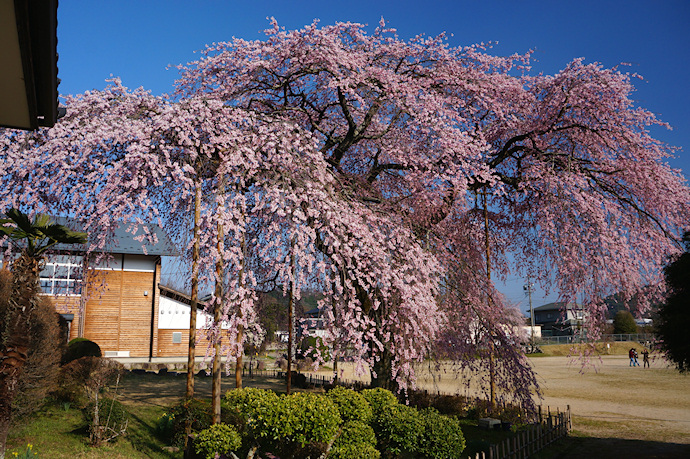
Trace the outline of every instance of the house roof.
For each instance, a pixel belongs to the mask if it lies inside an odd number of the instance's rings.
[[[536,311],[559,311],[565,309],[571,310],[576,309],[582,309],[582,305],[574,303],[554,302],[537,307],[533,308],[535,312]]]
[[[115,254],[134,254],[158,256],[178,256],[179,253],[173,242],[160,226],[153,224],[137,224],[119,223],[114,230],[112,237],[107,245],[102,251]],[[76,231],[81,231],[80,225],[73,220],[65,217],[54,217],[55,222],[68,227]],[[145,233],[144,227],[152,235],[157,242],[153,244],[147,238],[141,241],[135,239]],[[72,251],[79,250],[74,245],[64,244],[59,244],[54,247],[58,250]]]
[[[162,296],[166,297],[179,302],[187,305],[191,305],[191,297],[187,293],[179,291],[173,288],[160,284],[158,284],[159,290]],[[197,309],[204,309],[210,300],[212,295],[206,295],[198,299],[197,305]]]

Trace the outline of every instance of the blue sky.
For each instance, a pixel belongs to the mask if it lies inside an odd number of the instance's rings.
[[[59,91],[63,94],[75,94],[94,89],[102,89],[111,75],[119,77],[131,88],[142,86],[157,95],[170,91],[178,72],[168,67],[194,60],[198,55],[193,52],[213,42],[229,40],[234,36],[249,39],[260,39],[268,25],[267,17],[273,17],[287,29],[300,28],[318,18],[322,24],[346,21],[365,23],[373,28],[382,17],[405,39],[419,34],[436,35],[446,31],[450,45],[459,46],[482,42],[497,42],[492,51],[500,56],[534,49],[534,72],[555,73],[576,57],[584,57],[587,62],[599,62],[608,67],[630,62],[629,71],[641,74],[646,79],[637,83],[636,101],[673,126],[673,131],[658,129],[652,131],[657,138],[683,149],[670,164],[684,171],[687,178],[690,169],[690,92],[688,75],[690,66],[690,2],[685,0],[665,1],[614,0],[542,1],[457,1],[411,0],[383,1],[271,1],[249,0],[207,1],[118,0],[112,1],[60,0],[58,12]],[[511,278],[503,290],[510,300],[524,308],[527,302],[522,290],[523,279]],[[533,297],[536,306],[550,299],[538,292]]]

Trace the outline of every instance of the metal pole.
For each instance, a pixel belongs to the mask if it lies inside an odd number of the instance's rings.
[[[531,327],[531,337],[530,335],[531,350],[533,353],[534,349],[534,341],[535,325],[533,308],[532,299],[532,289],[533,289],[531,281],[528,274],[527,281],[527,285],[524,287],[528,294],[529,302],[530,313]]]

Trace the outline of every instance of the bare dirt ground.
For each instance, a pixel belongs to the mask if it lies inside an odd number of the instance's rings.
[[[690,458],[690,375],[681,375],[661,359],[652,360],[651,368],[630,367],[627,356],[612,355],[603,357],[594,370],[590,368],[583,372],[580,363],[567,357],[543,357],[531,359],[543,391],[542,405],[552,410],[571,408],[573,423],[573,435],[566,443],[546,457],[573,458],[583,457],[640,458]],[[169,405],[180,398],[184,391],[186,375],[175,376],[138,375],[125,380],[123,386],[125,401]],[[419,368],[419,386],[432,391],[467,394],[473,389],[467,386],[463,377],[457,378],[448,373],[430,375],[428,368]],[[284,382],[274,378],[244,378],[244,386],[284,390]],[[197,394],[210,397],[210,377],[196,377]],[[351,366],[341,365],[342,377],[349,379],[367,379],[356,376]],[[234,388],[234,377],[223,377],[223,390]],[[331,375],[333,370],[325,369],[318,373]]]

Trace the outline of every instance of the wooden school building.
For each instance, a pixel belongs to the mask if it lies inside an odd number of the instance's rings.
[[[107,247],[108,259],[95,262],[93,256],[86,260],[81,254],[63,247],[48,258],[40,277],[40,284],[44,294],[51,296],[56,309],[69,323],[69,338],[84,337],[97,343],[106,357],[154,357],[170,355],[161,339],[171,339],[167,333],[160,334],[159,325],[161,297],[159,284],[161,277],[161,256],[177,256],[177,251],[167,235],[156,225],[147,225],[149,231],[155,234],[155,244],[138,241],[135,234],[141,234],[141,228],[133,232],[123,225],[115,230],[113,240]],[[186,355],[186,348],[180,355]]]

